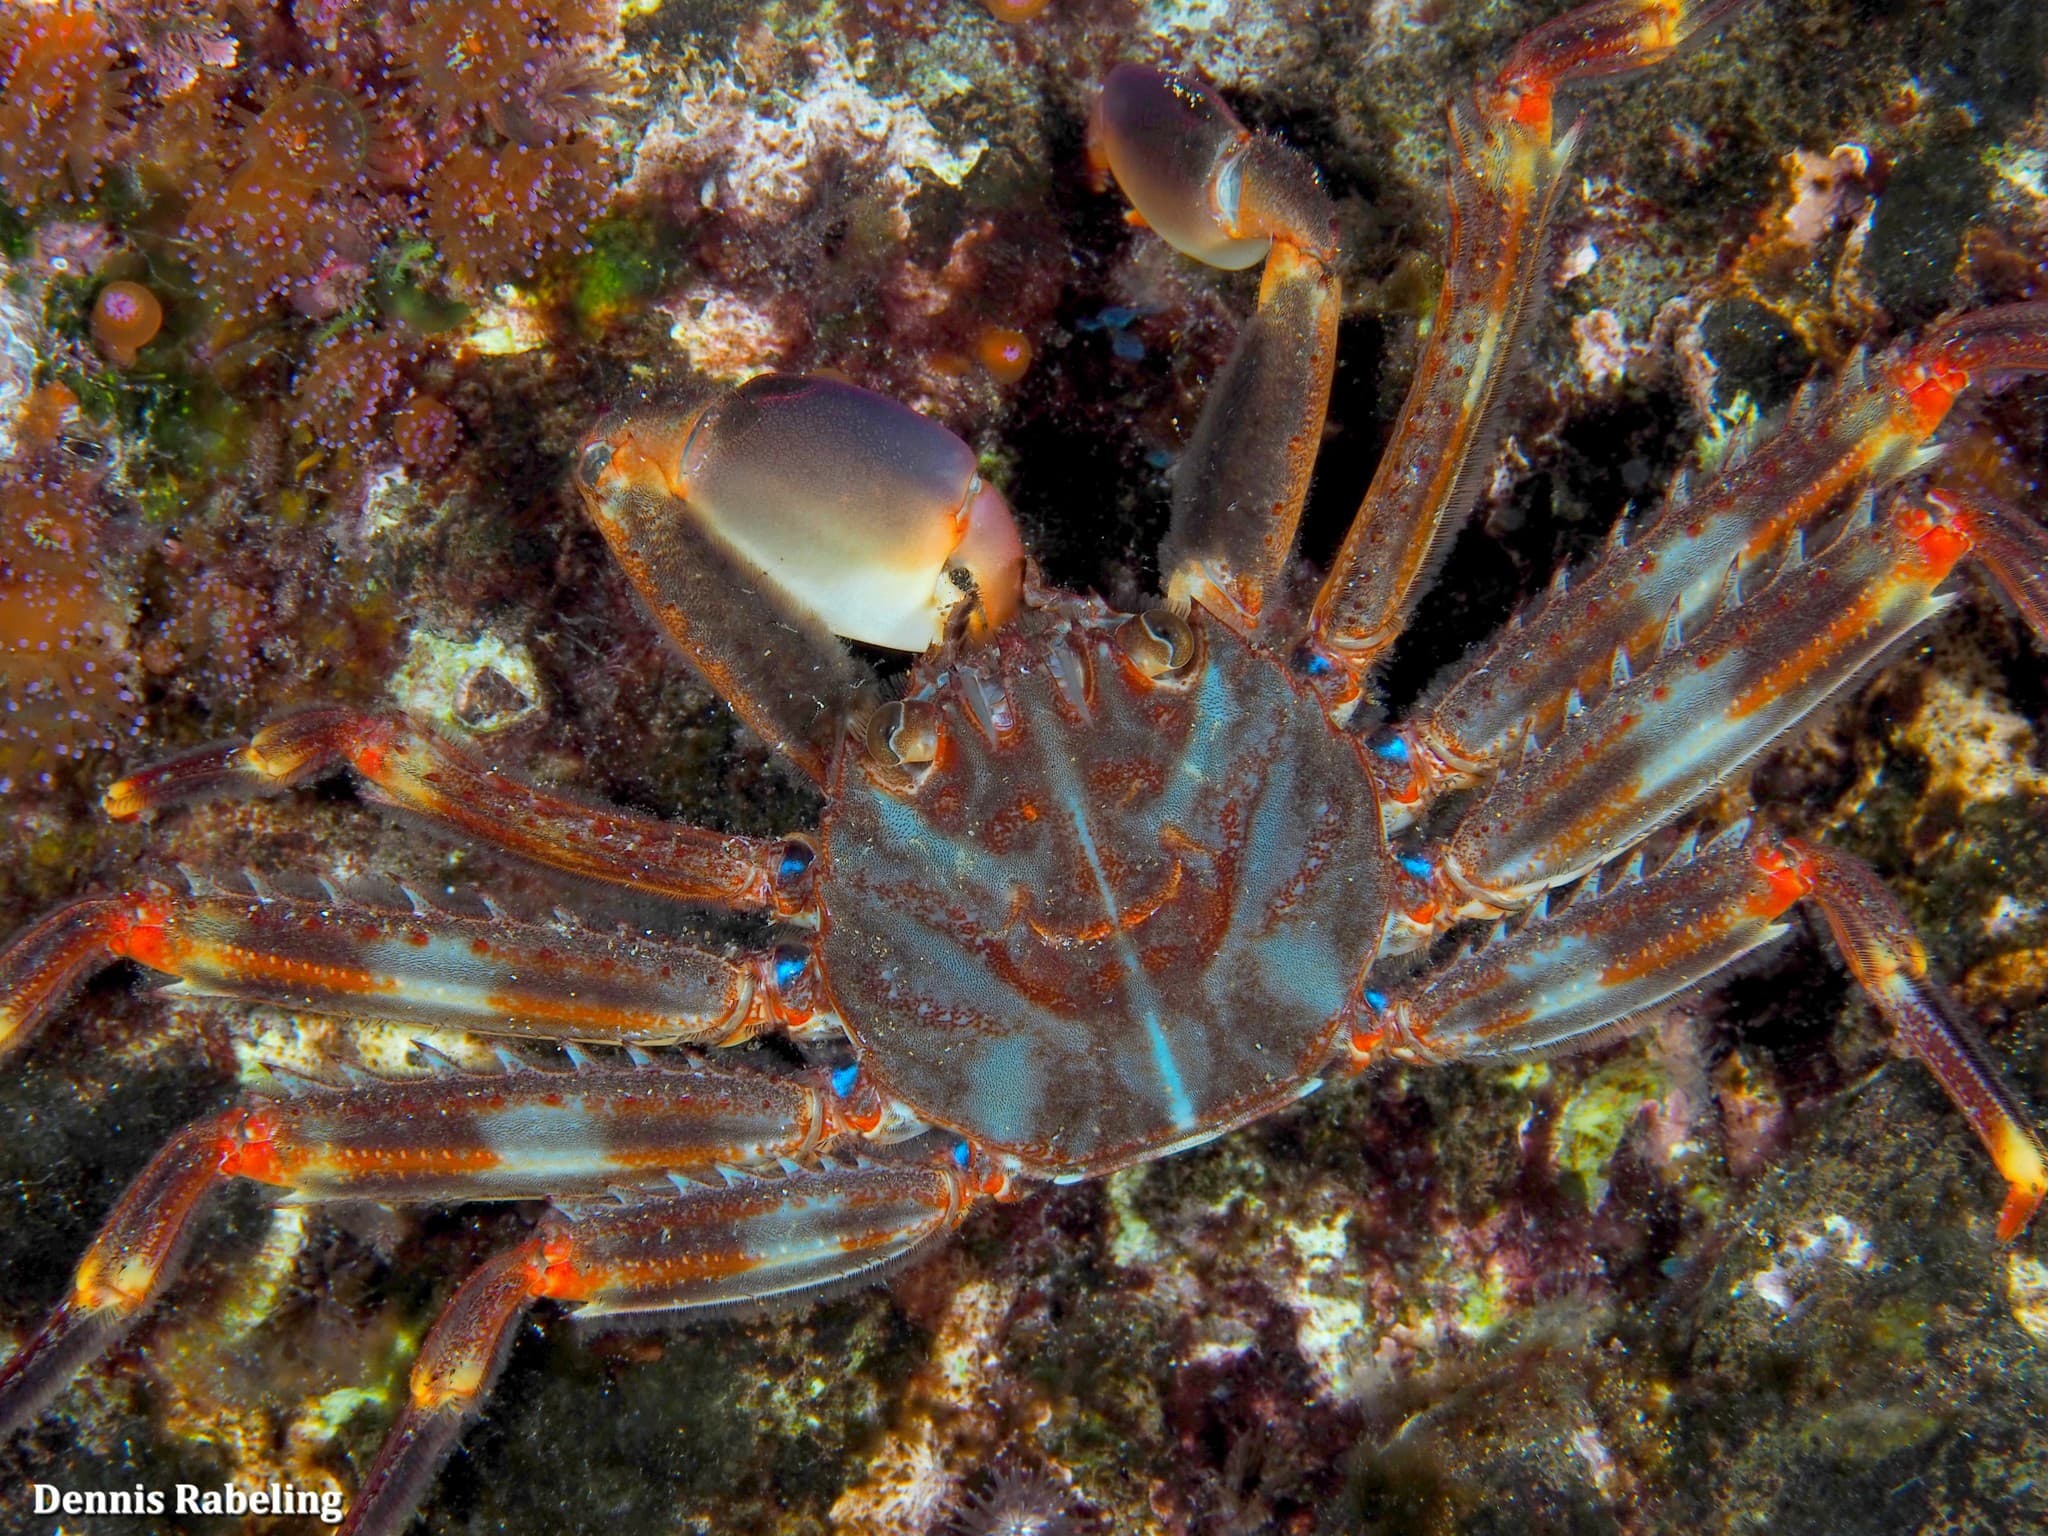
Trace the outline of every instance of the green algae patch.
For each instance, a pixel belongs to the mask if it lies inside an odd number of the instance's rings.
[[[601,330],[646,307],[671,275],[683,251],[673,228],[654,219],[609,218],[595,225],[588,234],[589,250],[575,265],[570,301],[579,325],[587,331]]]
[[[1651,1062],[1634,1057],[1607,1064],[1594,1073],[1559,1110],[1555,1131],[1555,1163],[1560,1174],[1577,1180],[1589,1209],[1598,1209],[1610,1188],[1607,1172],[1622,1143],[1645,1105],[1664,1096],[1671,1087],[1667,1073]]]

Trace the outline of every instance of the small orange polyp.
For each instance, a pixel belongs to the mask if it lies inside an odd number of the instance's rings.
[[[100,291],[92,312],[91,327],[95,342],[110,360],[122,367],[133,366],[140,350],[156,337],[162,326],[163,312],[161,304],[150,290],[139,283],[124,280],[110,283]]]
[[[1034,359],[1034,350],[1028,337],[1021,331],[1012,328],[992,326],[981,330],[974,343],[975,356],[980,365],[997,383],[1005,386],[1014,385],[1026,375]]]

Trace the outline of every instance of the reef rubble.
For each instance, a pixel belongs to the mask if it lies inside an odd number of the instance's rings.
[[[934,412],[973,443],[1053,579],[1130,602],[1154,583],[1167,468],[1251,298],[1244,279],[1189,270],[1089,187],[1080,138],[1093,86],[1119,58],[1193,64],[1323,166],[1347,245],[1343,356],[1307,533],[1311,555],[1335,544],[1402,397],[1442,245],[1443,101],[1552,6],[1521,0],[1316,6],[1291,0],[1067,0],[999,7],[925,0],[518,0],[504,40],[479,39],[457,0],[326,0],[272,10],[221,0],[60,0],[0,16],[0,647],[51,641],[94,672],[0,677],[0,925],[147,868],[294,870],[549,899],[540,878],[393,825],[337,793],[200,808],[151,829],[105,823],[95,796],[118,771],[322,698],[413,707],[521,770],[635,807],[755,834],[808,824],[809,796],[666,652],[574,504],[567,458],[596,417],[769,369],[834,371]],[[2048,1524],[2048,1283],[2040,1231],[1997,1245],[1995,1180],[1967,1129],[1804,929],[1750,970],[1603,1052],[1506,1071],[1392,1071],[1181,1157],[994,1210],[894,1283],[789,1314],[628,1333],[532,1329],[427,1506],[426,1532],[900,1536],[993,1529],[992,1509],[1085,1533],[1824,1533],[2029,1529]],[[1954,308],[2048,295],[2048,14],[2030,0],[1815,0],[1756,10],[1653,83],[1588,93],[1580,180],[1491,487],[1385,681],[1398,705],[1678,469],[1782,408],[1804,376]],[[275,1211],[247,1192],[223,1202],[173,1298],[0,1462],[0,1528],[34,1530],[29,1485],[352,1484],[381,1435],[422,1332],[458,1278],[532,1212]],[[1751,777],[1780,826],[1853,849],[1887,875],[2024,1097],[2048,1115],[2048,688],[2039,651],[1985,590]],[[271,1060],[406,1070],[414,1034],[156,996],[110,976],[0,1084],[0,1329],[19,1337],[49,1305],[115,1194],[167,1136]],[[1973,407],[1959,456],[2048,513],[2048,385],[2029,382]],[[107,342],[95,302],[116,281],[161,300],[161,332]],[[989,367],[992,331],[1026,340],[1021,374]],[[134,1523],[88,1516],[65,1530],[116,1536]],[[286,1527],[201,1518],[192,1533]]]

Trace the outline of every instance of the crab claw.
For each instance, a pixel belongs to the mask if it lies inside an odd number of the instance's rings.
[[[1276,139],[1249,131],[1204,80],[1128,64],[1111,71],[1098,96],[1090,126],[1090,157],[1111,172],[1142,220],[1179,251],[1214,267],[1236,270],[1258,265],[1276,239],[1311,253],[1327,264],[1337,252],[1331,209],[1308,162]]]
[[[613,424],[586,444],[577,474],[588,499],[601,507],[612,484],[625,482],[655,497],[729,555],[736,569],[761,578],[795,609],[841,637],[893,649],[921,651],[942,637],[961,602],[979,600],[967,626],[978,631],[1005,624],[1020,605],[1025,552],[1004,496],[981,479],[972,449],[937,423],[881,395],[826,379],[766,374],[680,418],[641,417]]]

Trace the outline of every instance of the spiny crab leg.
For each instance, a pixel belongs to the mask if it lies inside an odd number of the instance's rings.
[[[1206,82],[1127,64],[1109,74],[1090,123],[1090,158],[1113,173],[1140,220],[1186,255],[1231,271],[1265,261],[1257,312],[1241,330],[1231,360],[1209,391],[1198,425],[1175,473],[1172,521],[1159,555],[1169,599],[1179,607],[1193,600],[1242,632],[1255,626],[1290,555],[1320,439],[1334,364],[1340,297],[1334,212],[1308,161],[1268,135],[1250,133]]]
[[[1459,958],[1386,994],[1366,993],[1367,1007],[1349,1041],[1353,1058],[1363,1066],[1384,1053],[1409,1062],[1480,1060],[1588,1047],[1618,1033],[1662,1002],[1787,931],[1778,920],[1804,890],[1781,876],[1787,861],[1767,840],[1741,837],[1739,828],[1696,855],[1684,848],[1645,878],[1640,855],[1594,890],[1592,880],[1565,905],[1541,906],[1512,935],[1487,939]]]
[[[57,909],[0,950],[0,1058],[21,1047],[92,972],[123,958],[175,977],[186,994],[266,1002],[344,1017],[385,1018],[555,1040],[648,1044],[727,1044],[770,1030],[799,1031],[811,1020],[820,993],[805,950],[787,945],[734,960],[678,943],[433,911],[401,912],[344,900],[319,903],[219,894],[188,896],[161,889],[134,896],[91,898]]]
[[[1696,636],[1675,643],[1639,672],[1616,678],[1604,698],[1569,717],[1551,741],[1502,774],[1458,825],[1434,871],[1436,889],[1419,915],[1432,922],[1518,910],[1542,890],[1581,877],[1673,819],[1954,600],[1936,591],[1971,544],[1968,535],[1922,504],[1906,504],[1873,521],[1860,513],[1825,552],[1784,568],[1761,592],[1745,597],[1731,584],[1722,612]]]
[[[249,742],[204,748],[121,779],[105,792],[105,809],[117,820],[128,820],[191,801],[226,794],[272,794],[345,771],[355,775],[372,801],[409,812],[468,839],[574,875],[683,901],[796,916],[811,910],[813,849],[807,838],[764,839],[730,835],[645,818],[548,793],[489,767],[450,741],[397,712],[373,713],[331,705],[300,711],[260,729]]]
[[[1361,694],[1364,675],[1405,627],[1415,599],[1469,510],[1487,473],[1500,391],[1526,328],[1529,294],[1546,272],[1549,228],[1578,129],[1553,138],[1552,102],[1560,89],[1657,65],[1718,28],[1745,0],[1595,0],[1529,33],[1471,104],[1452,108],[1451,242],[1435,316],[1395,432],[1311,613],[1308,638],[1312,661],[1334,713],[1346,716]]]
[[[660,1071],[637,1067],[568,1073],[525,1072],[497,1078],[447,1077],[249,1103],[202,1119],[182,1131],[144,1169],[113,1209],[78,1267],[70,1293],[26,1344],[0,1367],[0,1434],[24,1424],[79,1370],[150,1309],[176,1271],[200,1203],[226,1180],[245,1179],[282,1188],[293,1201],[356,1199],[417,1203],[591,1196],[682,1176],[808,1160],[851,1132],[838,1098],[822,1086],[702,1070]]]
[[[1576,690],[1590,695],[1604,685],[1615,656],[1639,659],[1657,650],[1668,626],[1689,633],[1716,601],[1731,564],[1742,571],[1779,552],[1786,540],[1821,519],[1860,487],[1881,485],[1926,467],[1931,439],[1961,392],[1988,379],[2048,369],[2048,304],[2033,303],[1984,311],[1948,325],[1873,365],[1859,360],[1826,398],[1798,407],[1778,435],[1704,484],[1677,489],[1650,524],[1618,539],[1594,567],[1462,670],[1425,713],[1376,745],[1398,795],[1418,806],[1436,793],[1477,782],[1497,770],[1529,733],[1549,739]],[[1972,534],[1993,571],[2019,571],[2040,536],[2017,514]],[[2000,579],[2024,609],[2027,601],[2011,576]],[[2037,631],[2044,603],[2036,586],[2032,610]]]
[[[689,1193],[678,1198],[549,1218],[527,1242],[487,1262],[460,1289],[429,1334],[412,1371],[408,1398],[369,1471],[339,1536],[395,1536],[495,1380],[520,1320],[536,1300],[551,1299],[571,1305],[577,1318],[721,1308],[870,1280],[957,1228],[976,1197],[968,1176],[951,1166],[867,1166]]]
[[[1349,1043],[1351,1061],[1362,1068],[1383,1058],[1428,1062],[1509,1058],[1591,1047],[1646,1020],[1656,1006],[1785,933],[1782,915],[1802,899],[1818,905],[1859,983],[1964,1114],[2010,1187],[1997,1227],[2002,1241],[2018,1235],[2048,1190],[2048,1159],[2025,1111],[1992,1067],[1971,1030],[1927,970],[1924,951],[1885,886],[1864,865],[1827,849],[1739,834],[1725,835],[1696,856],[1683,850],[1647,878],[1639,857],[1618,875],[1581,889],[1562,910],[1536,912],[1525,924],[1386,994],[1369,992]]]
[[[680,416],[641,416],[606,424],[582,448],[576,479],[588,511],[667,635],[756,733],[823,785],[845,705],[871,676],[833,636],[921,652],[955,627],[976,634],[1009,621],[1021,603],[1025,556],[1005,500],[979,477],[974,451],[944,428],[894,401],[835,381],[767,375]]]

